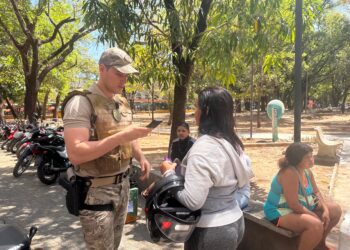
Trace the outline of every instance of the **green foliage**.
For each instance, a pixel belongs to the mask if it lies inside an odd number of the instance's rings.
[[[253,62],[254,83],[254,99],[258,98],[257,91],[271,98],[280,98],[286,102],[291,103],[294,80],[295,1],[289,0],[276,1],[239,0],[212,1],[204,32],[197,34],[200,15],[198,15],[202,5],[209,2],[196,0],[163,1],[151,0],[139,1],[103,0],[86,0],[83,7],[86,21],[100,29],[100,41],[130,49],[141,72],[139,78],[132,79],[133,84],[141,84],[149,88],[154,84],[161,84],[159,88],[167,88],[167,82],[176,82],[181,73],[181,66],[190,68],[189,61],[194,63],[192,78],[189,83],[190,97],[201,88],[211,85],[220,85],[229,89],[235,98],[243,99],[250,96],[251,66]],[[303,65],[303,89],[311,96],[320,97],[330,89],[336,90],[337,81],[331,81],[334,77],[343,78],[345,70],[340,64],[346,61],[338,54],[346,48],[349,35],[348,27],[342,15],[333,16],[330,2],[321,0],[303,1],[303,40],[304,44]],[[317,89],[317,85],[328,86]],[[306,89],[306,79],[308,79],[308,89]]]

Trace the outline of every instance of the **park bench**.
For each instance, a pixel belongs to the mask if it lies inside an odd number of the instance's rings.
[[[315,127],[316,135],[316,142],[318,145],[318,151],[316,156],[315,157],[315,162],[319,164],[332,165],[339,161],[339,157],[337,154],[338,148],[339,150],[342,146],[343,142],[338,140],[334,141],[328,140],[325,136],[321,127]]]
[[[263,203],[256,201],[250,201],[248,207],[243,210],[245,222],[245,232],[244,237],[237,250],[267,250],[265,249],[274,250],[296,250],[298,246],[299,238],[298,234],[292,232],[276,226],[267,220],[264,215],[263,208]]]

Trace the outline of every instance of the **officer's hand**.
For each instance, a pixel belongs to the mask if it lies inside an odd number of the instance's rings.
[[[127,135],[128,136],[128,140],[131,141],[135,140],[139,138],[146,137],[152,130],[152,129],[144,127],[140,127],[128,126],[124,131]]]
[[[140,160],[141,173],[140,180],[143,181],[146,179],[148,179],[151,168],[151,164],[148,161],[143,155]]]

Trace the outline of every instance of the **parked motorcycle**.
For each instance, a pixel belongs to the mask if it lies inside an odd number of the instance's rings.
[[[40,181],[45,184],[48,185],[55,183],[61,172],[65,172],[68,168],[72,166],[68,158],[65,146],[63,136],[57,136],[56,140],[53,144],[57,145],[42,146],[44,145],[37,146],[39,150],[43,151],[42,157],[40,159],[40,163],[38,160],[37,171],[37,175]]]
[[[44,150],[39,146],[50,145],[56,145],[55,142],[57,136],[62,136],[57,134],[54,130],[50,129],[49,130],[41,129],[35,129],[35,130],[30,138],[24,146],[24,148],[20,148],[20,153],[19,158],[13,170],[13,176],[18,177],[22,175],[29,167],[33,163],[37,167],[39,162],[41,162],[41,158],[43,154]]]
[[[6,224],[5,222],[1,223],[0,224],[0,249],[26,250],[29,250],[33,238],[37,231],[37,227],[33,226],[29,229],[29,233],[27,236],[23,231],[23,230],[13,225]]]

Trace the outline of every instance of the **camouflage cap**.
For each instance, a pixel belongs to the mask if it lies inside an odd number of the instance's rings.
[[[136,69],[131,66],[132,60],[128,54],[123,50],[119,48],[115,47],[114,48],[110,48],[104,51],[101,56],[99,60],[99,64],[103,64],[107,66],[112,66],[121,73],[128,74],[139,73]]]

